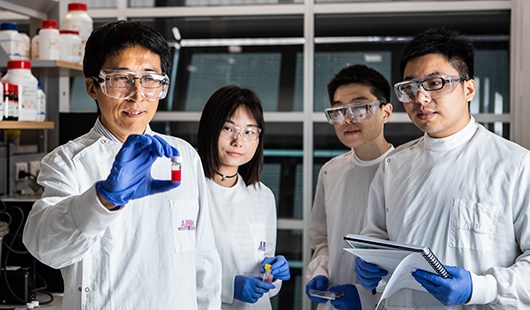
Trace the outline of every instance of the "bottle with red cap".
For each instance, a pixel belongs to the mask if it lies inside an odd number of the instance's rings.
[[[93,29],[93,20],[87,12],[87,4],[80,2],[73,2],[68,4],[68,12],[62,20],[61,25],[61,29],[79,31],[79,36],[82,42],[81,59],[84,55],[84,48],[86,41],[90,35]]]
[[[60,60],[70,62],[78,63],[82,61],[81,54],[81,40],[79,36],[79,32],[74,30],[63,30],[59,30],[60,34],[60,38],[59,42],[60,48]]]
[[[32,75],[31,70],[31,62],[29,61],[13,60],[8,62],[8,70],[6,75],[2,78],[2,82],[14,84],[18,86],[18,100],[19,104],[18,115],[18,120],[25,121],[37,121],[37,97],[38,81],[35,76]]]
[[[57,27],[57,20],[41,20],[41,29],[39,33],[39,60],[58,60],[60,56],[59,39],[59,31]]]

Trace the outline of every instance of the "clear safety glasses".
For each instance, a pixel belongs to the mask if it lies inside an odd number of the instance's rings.
[[[257,140],[259,136],[262,131],[263,130],[255,126],[242,128],[230,123],[224,123],[226,124],[222,127],[220,135],[227,139],[233,140],[237,139],[237,136],[240,135],[244,141],[253,141]]]
[[[335,124],[340,125],[344,123],[346,117],[348,117],[351,121],[356,122],[360,122],[368,120],[374,117],[376,111],[379,106],[385,103],[385,100],[379,100],[375,102],[363,103],[354,103],[332,108],[325,109],[325,114],[327,119],[330,124],[335,125]]]
[[[457,83],[468,80],[458,76],[441,75],[443,76],[439,76],[421,77],[397,83],[394,86],[395,92],[399,101],[404,103],[413,102],[417,99],[418,90],[424,95],[432,99],[444,97],[450,95],[456,87]]]
[[[163,99],[166,97],[169,85],[169,79],[166,74],[148,71],[137,72],[125,70],[114,70],[104,69],[100,71],[99,77],[93,77],[100,85],[104,94],[112,98],[119,99],[128,99],[138,92],[147,100],[158,100]],[[141,87],[140,87],[135,84],[135,80],[139,80]]]

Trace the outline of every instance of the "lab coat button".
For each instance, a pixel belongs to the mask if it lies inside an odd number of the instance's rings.
[[[389,158],[388,157],[386,161],[389,162],[392,160]]]
[[[79,157],[75,157],[74,160],[75,162],[79,162],[80,161]]]
[[[91,291],[90,287],[85,287],[84,291],[85,289],[85,293],[86,291],[87,293]]]
[[[81,293],[82,289],[81,287],[80,287],[78,287],[78,291],[80,291]]]
[[[101,142],[102,144],[106,144],[106,140],[102,139]]]
[[[386,208],[386,211],[389,212],[389,208]]]
[[[413,150],[414,148],[415,147],[410,147],[410,150]]]

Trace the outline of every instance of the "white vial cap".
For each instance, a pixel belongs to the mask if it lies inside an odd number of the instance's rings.
[[[39,301],[38,300],[34,300],[33,302],[32,300],[32,304],[35,306],[33,307],[39,307]]]
[[[26,303],[26,308],[29,309],[34,309],[34,306],[32,302],[28,303]]]
[[[172,156],[172,157],[171,161],[174,162],[181,163],[181,156],[179,155],[177,156]]]

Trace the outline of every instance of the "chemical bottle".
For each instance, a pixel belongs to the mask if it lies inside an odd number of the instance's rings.
[[[4,22],[0,24],[0,45],[4,50],[11,60],[17,60],[21,59],[22,51],[22,38],[17,29],[17,23],[12,23]]]
[[[38,80],[37,100],[37,118],[36,120],[41,122],[45,121],[46,115],[46,96],[42,89],[40,80],[39,82]]]
[[[60,48],[60,60],[70,62],[78,63],[82,61],[81,54],[81,49],[82,45],[81,40],[79,36],[79,32],[75,30],[60,30],[60,36],[59,40]]]
[[[8,83],[3,83],[4,89],[3,95],[4,101],[4,105],[5,109],[2,120],[18,120],[19,109],[18,90],[18,86],[14,84]]]
[[[79,31],[79,36],[82,42],[81,55],[81,60],[84,56],[84,48],[86,44],[86,41],[90,35],[93,29],[93,20],[87,12],[87,4],[79,2],[68,3],[68,12],[62,21],[61,25],[61,29]]]
[[[8,70],[6,75],[2,78],[2,82],[12,83],[18,85],[19,113],[19,120],[26,121],[36,121],[37,113],[37,95],[38,81],[35,76],[32,75],[31,70],[31,61],[18,61],[8,61]]]
[[[29,36],[25,33],[19,32],[20,35],[22,39],[22,49],[21,60],[30,60],[30,54],[31,40]]]
[[[36,35],[32,38],[31,43],[31,59],[34,60],[38,60],[39,58],[39,43],[40,39],[39,32],[40,34],[40,29],[39,27],[36,31]]]
[[[41,20],[41,29],[39,33],[39,60],[58,60],[60,55],[59,44],[59,31],[57,28],[57,20]]]
[[[3,120],[3,118],[5,114],[6,108],[4,96],[4,87],[2,83],[0,81],[0,120]],[[0,76],[1,78],[1,74],[0,72]]]
[[[172,162],[171,169],[172,174],[171,181],[174,182],[181,182],[181,166],[182,161],[181,156],[180,156],[176,155],[178,156],[173,156],[171,159],[171,164]]]

